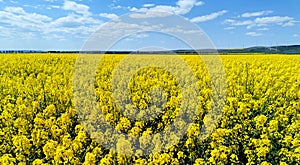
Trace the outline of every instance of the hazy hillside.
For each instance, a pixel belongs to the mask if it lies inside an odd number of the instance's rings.
[[[300,54],[300,45],[290,45],[286,46],[276,46],[270,47],[258,46],[246,48],[228,49],[217,49],[218,53],[222,54],[235,53],[257,53],[278,54]],[[86,53],[96,53],[117,54],[175,54],[173,53],[182,54],[196,54],[196,50],[175,50],[171,51],[107,51],[109,52],[101,51],[95,51],[83,52]],[[0,53],[80,53],[80,51],[54,51],[34,50],[0,50]],[[200,49],[202,50],[197,50],[198,53],[215,53],[216,51],[217,50],[207,49]]]

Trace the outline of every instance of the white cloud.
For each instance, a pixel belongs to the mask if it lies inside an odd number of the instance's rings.
[[[253,37],[261,36],[262,34],[261,33],[251,32],[247,32],[246,35]]]
[[[263,31],[268,31],[270,29],[268,28],[260,28],[256,30]]]
[[[204,4],[203,2],[199,1],[199,2],[195,0],[178,0],[176,4],[177,4],[177,6],[174,12],[176,14],[185,14],[189,12],[190,12],[191,9],[195,6],[199,6]]]
[[[87,17],[79,15],[74,14],[70,14],[70,15],[56,19],[57,20],[52,21],[44,31],[45,34],[54,33],[60,33],[76,35],[76,36],[73,37],[77,37],[79,38],[86,35],[93,33],[102,23],[100,20],[95,19],[91,17]]]
[[[26,13],[23,8],[19,7],[6,7],[4,10],[4,11],[17,14],[26,14]]]
[[[129,17],[134,18],[146,18],[161,17],[165,17],[170,15],[170,13],[164,12],[156,12],[148,11],[144,13],[133,13],[129,15]]]
[[[119,38],[121,33],[122,34],[134,34],[139,32],[152,31],[158,31],[166,33],[185,34],[197,34],[201,33],[201,30],[195,29],[190,29],[183,26],[182,27],[178,26],[171,27],[167,27],[162,24],[149,24],[145,23],[143,24],[137,23],[139,24],[133,23],[124,22],[121,20],[119,20],[115,22],[109,22],[105,24],[99,32],[99,36],[103,38],[108,38],[112,39],[114,37]],[[141,34],[133,35],[136,38],[141,38],[148,37],[148,34],[147,36],[142,33]]]
[[[151,7],[155,6],[155,4],[144,4],[143,7]]]
[[[234,27],[227,27],[223,29],[227,30],[233,30],[237,28]]]
[[[53,21],[49,24],[55,27],[69,27],[67,28],[82,26],[82,25],[95,24],[99,23],[101,22],[97,20],[90,17],[83,17],[79,15],[74,14],[70,14],[70,15],[63,17],[61,17]]]
[[[232,19],[228,19],[224,21],[225,24],[229,24],[233,26],[242,26],[249,25],[253,24],[253,21],[249,20],[241,21],[234,20]]]
[[[222,10],[222,11],[215,12],[207,15],[196,17],[191,19],[191,22],[195,22],[196,23],[200,22],[204,22],[215,19],[220,16],[224,15],[224,14],[228,12],[226,10]]]
[[[2,11],[0,11],[0,22],[8,25],[9,26],[16,26],[24,29],[33,30],[42,30],[46,24],[52,20],[52,18],[48,17],[48,16],[35,13],[29,13],[25,11],[24,10],[23,8],[19,7],[7,7]]]
[[[293,34],[293,37],[299,37],[299,34]]]
[[[18,1],[10,0],[9,2],[14,4],[18,4]]]
[[[259,27],[276,25],[284,27],[287,26],[294,26],[296,21],[295,22],[294,18],[286,16],[271,16],[269,17],[264,17],[256,18],[253,20],[238,20],[228,19],[223,22],[226,24],[228,24],[232,26],[246,26],[247,29],[250,29],[254,27]]]
[[[170,28],[166,28],[162,29],[162,32],[168,33],[172,33],[187,34],[202,34],[204,33],[200,30],[198,30],[192,29],[194,30],[190,29],[188,30],[178,27],[168,27]]]
[[[252,17],[256,17],[266,15],[273,13],[274,12],[270,10],[266,10],[266,11],[252,12],[250,12],[244,13],[240,16],[245,18]]]
[[[194,6],[199,6],[204,4],[203,2],[195,0],[179,0],[176,2],[176,6],[161,5],[153,6],[149,7],[145,6],[141,8],[131,7],[129,7],[129,10],[133,12],[138,12],[147,13],[147,17],[151,17],[151,14],[153,14],[153,18],[154,17],[158,16],[154,13],[160,12],[161,13],[165,12],[166,13],[183,15],[189,13]]]
[[[196,6],[201,6],[205,4],[203,1],[198,1],[200,2],[196,2],[195,5]]]
[[[19,7],[7,7],[3,9],[5,10],[0,11],[0,21],[1,25],[7,28],[12,33],[4,32],[5,30],[4,28],[0,28],[2,35],[8,36],[6,35],[17,36],[25,36],[22,34],[28,34],[27,37],[32,37],[36,36],[37,37],[50,38],[53,36],[60,36],[64,37],[69,36],[75,37],[82,38],[94,32],[102,23],[102,21],[92,18],[91,16],[73,13],[56,19],[54,19],[45,15],[34,13],[27,12],[23,8]]]
[[[79,14],[81,14],[87,16],[91,15],[91,13],[89,11],[89,6],[83,5],[84,4],[79,4],[75,2],[68,0],[67,0],[64,2],[64,6],[63,4],[62,9],[67,10],[73,11]]]
[[[45,0],[43,1],[50,2],[51,2],[51,3],[56,1],[58,0]]]
[[[283,17],[279,16],[273,16],[271,17],[267,17],[257,18],[255,19],[255,23],[259,25],[257,26],[264,26],[268,24],[275,24],[284,26],[287,25],[293,25],[294,20],[295,19],[287,16]]]
[[[4,38],[12,38],[19,37],[14,34],[18,34],[16,33],[14,28],[9,28],[0,26],[0,36]]]
[[[281,25],[284,27],[289,26],[294,26],[296,21],[291,21],[287,22]]]
[[[113,4],[109,6],[111,9],[123,9],[121,8],[126,9],[128,8],[124,7],[123,7],[119,5],[115,6],[117,5]]]
[[[107,18],[113,20],[115,20],[119,18],[116,14],[106,13],[100,13],[99,16],[102,17]]]
[[[162,13],[163,12],[170,13],[170,14],[175,12],[176,11],[176,7],[170,6],[165,6],[159,5],[161,6],[156,6],[152,8],[139,8],[139,9],[134,7],[130,9],[130,11],[137,12],[145,13],[149,13],[153,14],[158,12]]]
[[[0,26],[0,32],[2,37],[9,38],[27,39],[31,39],[37,36],[37,34],[41,33],[47,26],[52,20],[52,18],[48,17],[48,16],[35,13],[30,13],[26,12],[23,8],[19,7],[7,7],[2,11],[0,11],[0,22],[3,27]]]
[[[149,37],[149,34],[139,33],[141,34],[133,34],[126,38],[127,39],[132,40],[136,39],[140,39]]]
[[[52,5],[47,7],[48,10],[55,9],[59,9],[61,7],[57,5]]]
[[[68,0],[66,0],[60,8],[64,10],[67,10],[74,11],[74,13],[71,13],[66,16],[60,17],[50,22],[47,26],[43,31],[43,34],[53,36],[54,38],[58,38],[57,36],[63,34],[63,36],[71,36],[77,38],[84,38],[91,34],[96,30],[99,28],[99,27],[103,22],[97,19],[93,18],[88,6],[81,4]],[[56,9],[59,6],[55,6]],[[61,40],[64,38],[60,38]]]

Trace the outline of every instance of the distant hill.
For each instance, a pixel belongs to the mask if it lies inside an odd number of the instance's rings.
[[[0,50],[0,53],[46,53],[49,51],[37,50]]]
[[[274,53],[283,54],[300,54],[300,45],[290,45],[286,46],[278,46],[266,47],[260,46],[252,47],[241,49],[219,49],[218,52],[221,53],[256,53],[265,53],[276,54]]]
[[[216,53],[217,50],[219,54],[240,53],[256,53],[277,54],[300,54],[300,45],[288,45],[286,46],[274,46],[270,47],[258,46],[246,48],[228,49],[219,49],[215,50],[211,49],[203,49],[195,51],[196,50],[180,50],[160,51],[106,51],[108,52],[102,51],[90,51],[86,52],[74,51],[53,51],[33,50],[0,50],[0,53],[89,53],[93,54],[97,53],[116,54],[175,54],[173,53],[182,54],[187,54],[208,53]]]

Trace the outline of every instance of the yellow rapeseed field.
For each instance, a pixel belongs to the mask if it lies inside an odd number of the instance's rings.
[[[95,75],[96,81],[94,85],[96,100],[100,110],[105,117],[107,123],[119,131],[126,133],[129,137],[140,136],[136,143],[141,146],[141,150],[136,150],[124,139],[118,141],[117,148],[129,154],[120,154],[104,146],[96,140],[97,134],[88,133],[86,125],[82,124],[74,102],[72,83],[77,54],[1,54],[0,60],[0,164],[32,164],[36,165],[45,164],[156,164],[280,164],[298,164],[300,160],[300,55],[275,55],[261,54],[221,55],[226,75],[226,101],[216,127],[208,138],[201,140],[199,138],[204,116],[210,109],[212,95],[209,75],[198,56],[188,55],[182,56],[195,75],[199,89],[198,107],[194,122],[189,127],[178,143],[161,151],[155,140],[169,137],[157,137],[153,139],[145,138],[149,135],[162,130],[173,122],[180,110],[180,106],[183,94],[175,76],[160,67],[151,67],[138,70],[131,79],[127,87],[131,94],[120,101],[124,104],[121,112],[115,103],[111,88],[114,70],[125,55],[106,55],[101,61]],[[149,93],[155,87],[163,89],[162,100],[155,100]],[[151,150],[158,151],[148,154],[142,153],[146,142],[155,144]],[[148,120],[135,120],[127,116],[132,113],[136,117],[149,116]],[[85,114],[85,118],[94,121],[98,116],[91,113]],[[89,108],[82,107],[86,113]],[[97,139],[105,142],[109,139]],[[122,90],[116,95],[123,95]],[[101,124],[95,126],[101,129]],[[153,101],[158,104],[152,106]],[[177,135],[164,135],[172,137]]]

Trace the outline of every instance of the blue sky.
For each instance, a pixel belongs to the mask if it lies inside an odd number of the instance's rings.
[[[112,20],[116,20],[123,15],[132,12],[139,12],[155,16],[155,12],[166,12],[178,15],[200,27],[205,32],[212,42],[217,48],[235,48],[248,47],[256,45],[267,46],[281,45],[300,44],[300,14],[299,12],[300,0],[278,0],[274,1],[266,0],[233,0],[229,1],[213,0],[172,0],[152,1],[148,0],[144,1],[128,0],[60,0],[0,0],[0,50],[17,49],[52,50],[80,50],[87,39],[105,23]],[[151,40],[151,43],[155,42],[159,43],[159,37],[155,36],[151,37],[145,37],[144,40]],[[132,43],[123,41],[119,49],[127,49]]]

